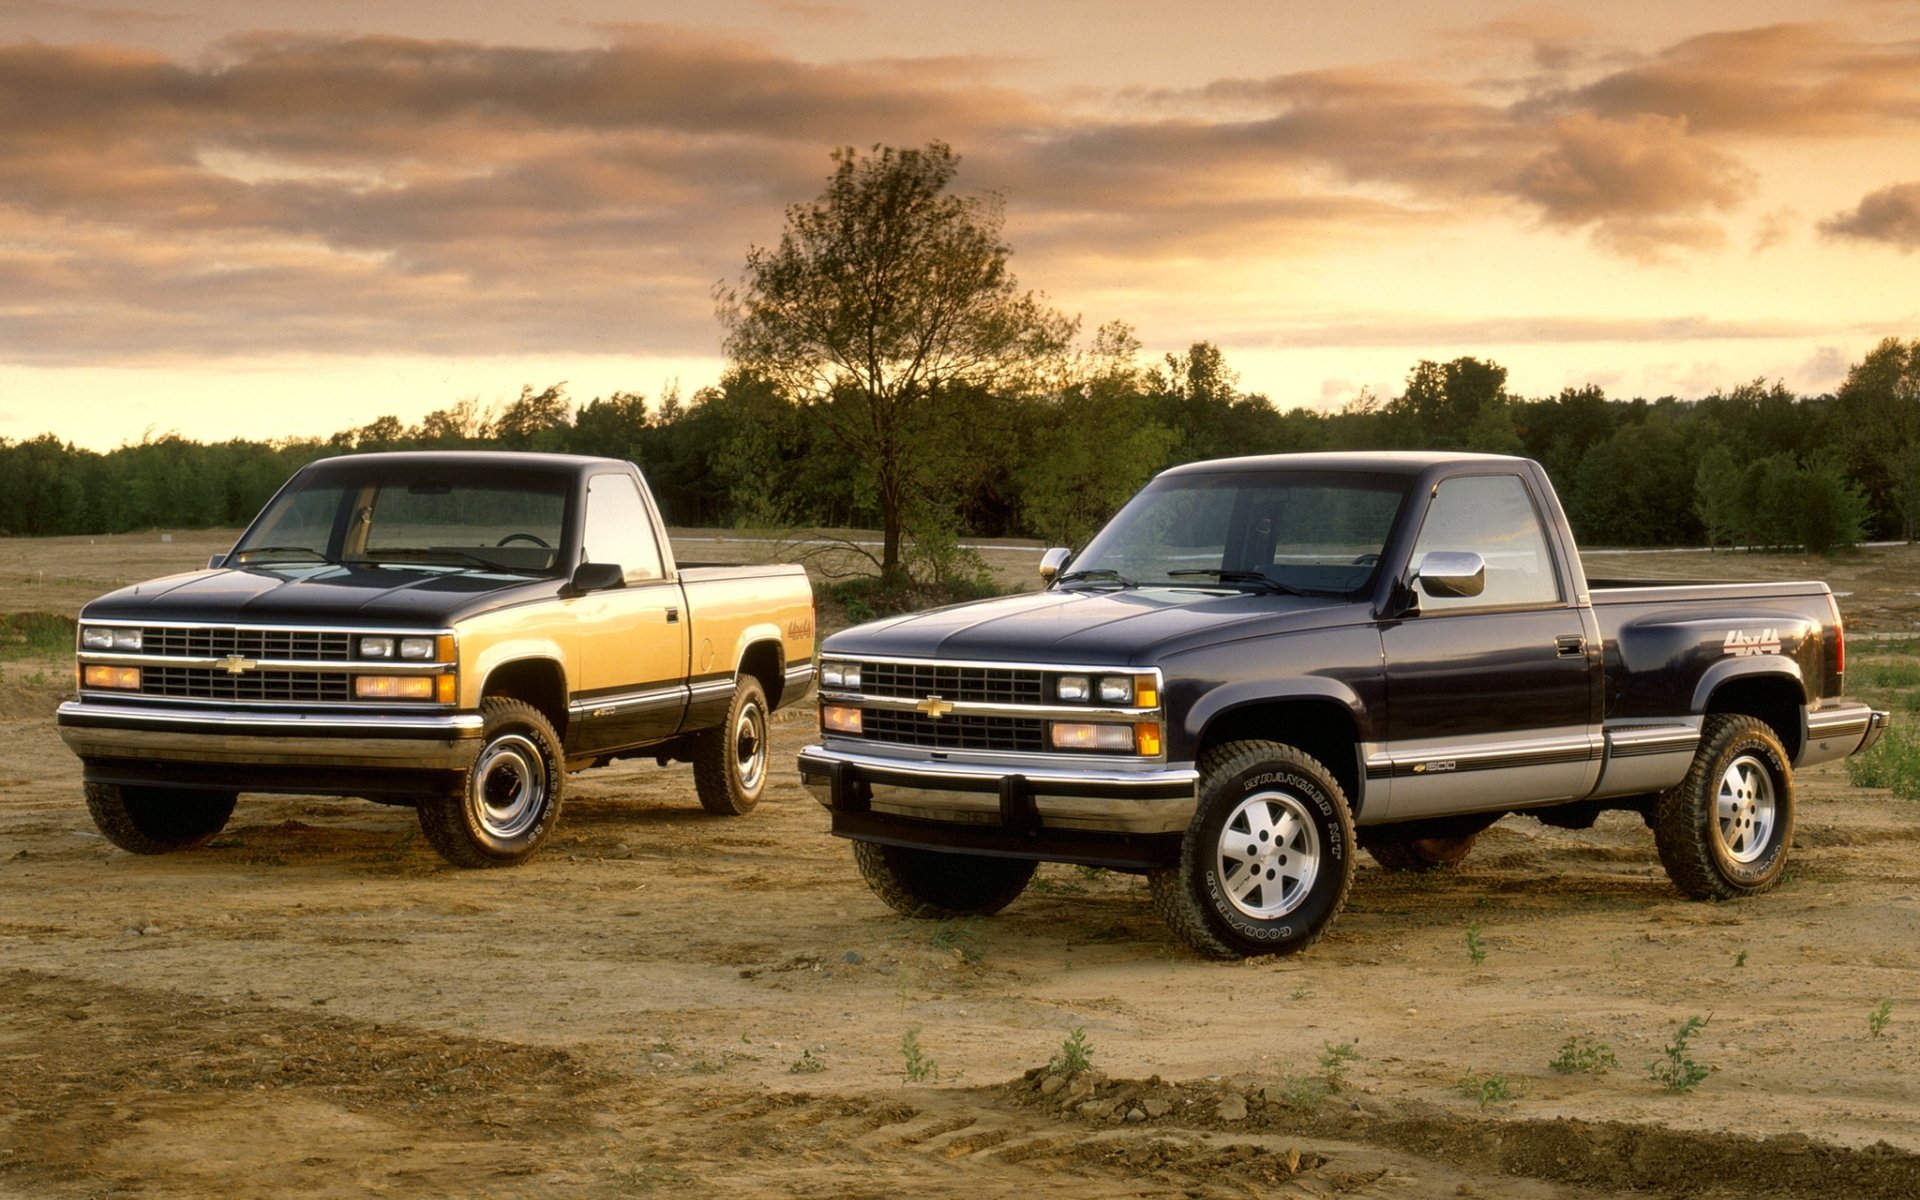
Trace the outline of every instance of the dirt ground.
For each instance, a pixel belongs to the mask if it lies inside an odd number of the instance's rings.
[[[1193,958],[1158,924],[1138,879],[1053,865],[1000,917],[948,923],[902,921],[871,896],[789,765],[812,730],[810,705],[776,725],[777,780],[760,808],[740,819],[702,814],[686,769],[629,763],[573,776],[555,844],[524,868],[474,872],[445,868],[418,835],[411,811],[351,800],[248,796],[211,848],[150,859],[115,851],[92,828],[50,714],[69,677],[64,660],[13,660],[0,669],[0,1197],[561,1196],[992,1196],[1039,1188],[1056,1197],[1823,1196],[1910,1198],[1920,1193],[1920,805],[1852,786],[1838,764],[1804,774],[1793,866],[1780,890],[1747,903],[1691,904],[1672,891],[1639,819],[1615,814],[1577,833],[1508,817],[1446,875],[1392,876],[1363,859],[1348,909],[1326,941],[1298,958],[1222,964]],[[0,542],[0,612],[65,611],[113,583],[205,561],[204,534],[174,540]],[[1834,565],[1748,557],[1626,557],[1589,569],[1611,575],[1824,574],[1835,579],[1856,633],[1914,628],[1920,557],[1901,548]],[[1693,1091],[1667,1091],[1648,1068],[1683,1061],[1706,1071]],[[1090,1055],[1089,1071],[1062,1073],[1071,1043]],[[1670,1056],[1679,1027],[1692,1016],[1707,1022]]]

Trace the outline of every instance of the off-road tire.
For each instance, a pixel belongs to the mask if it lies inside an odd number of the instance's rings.
[[[756,678],[746,674],[737,679],[724,723],[720,727],[702,732],[695,740],[692,756],[696,791],[703,808],[710,813],[733,816],[751,812],[765,791],[769,770],[768,708],[763,688]]]
[[[1252,740],[1223,744],[1201,756],[1198,805],[1182,845],[1179,865],[1148,873],[1154,909],[1182,942],[1203,955],[1225,958],[1297,953],[1320,940],[1344,906],[1354,870],[1355,840],[1349,807],[1339,783],[1319,761],[1299,749],[1273,742]]]
[[[871,890],[892,909],[910,918],[933,919],[991,915],[1005,908],[1022,894],[1038,866],[1033,860],[945,852],[854,841],[853,848],[856,864]]]
[[[1498,814],[1462,820],[1457,827],[1423,836],[1395,834],[1392,827],[1356,830],[1356,841],[1381,867],[1394,872],[1423,873],[1451,869],[1466,858],[1481,833],[1498,819]]]
[[[197,848],[206,844],[225,827],[236,805],[237,793],[229,791],[210,791],[90,782],[84,786],[89,813],[100,832],[114,845],[134,854],[155,855]]]
[[[560,817],[564,785],[564,764],[560,740],[545,715],[527,703],[498,696],[481,700],[482,750],[457,790],[422,798],[418,804],[419,821],[427,841],[448,863],[465,868],[505,867],[525,861],[544,845]]]
[[[1684,780],[1657,800],[1652,823],[1659,856],[1672,882],[1684,895],[1697,900],[1722,900],[1760,894],[1776,886],[1785,870],[1794,827],[1794,784],[1790,758],[1771,727],[1755,717],[1732,714],[1707,715],[1697,752]]]

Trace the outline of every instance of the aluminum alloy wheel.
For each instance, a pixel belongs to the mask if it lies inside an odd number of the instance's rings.
[[[1284,792],[1266,791],[1242,799],[1227,819],[1218,840],[1218,861],[1227,899],[1238,911],[1261,921],[1284,916],[1299,906],[1313,886],[1320,867],[1322,851],[1319,834],[1303,800]]]
[[[1733,862],[1750,864],[1760,859],[1769,847],[1777,818],[1778,808],[1773,778],[1766,763],[1756,756],[1743,754],[1728,765],[1719,782],[1716,805],[1716,826],[1722,849]]]
[[[509,733],[496,738],[485,747],[473,770],[473,782],[469,798],[473,812],[483,832],[490,838],[506,841],[521,837],[538,822],[547,805],[547,771],[537,744],[527,736]]]
[[[768,746],[765,711],[758,704],[748,703],[743,705],[735,723],[732,740],[735,768],[741,791],[751,797],[757,792],[765,776],[768,760]]]

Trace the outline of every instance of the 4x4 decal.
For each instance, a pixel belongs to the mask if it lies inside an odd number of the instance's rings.
[[[1782,645],[1776,629],[1768,629],[1756,634],[1749,634],[1736,630],[1727,633],[1723,646],[1723,654],[1743,657],[1766,655],[1778,655],[1782,653]]]

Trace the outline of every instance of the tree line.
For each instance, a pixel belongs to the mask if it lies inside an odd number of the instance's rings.
[[[958,537],[1020,535],[1075,545],[1158,469],[1228,455],[1346,449],[1457,449],[1520,454],[1540,460],[1554,479],[1577,534],[1588,544],[1836,548],[1866,538],[1910,539],[1920,512],[1920,340],[1887,339],[1853,366],[1835,394],[1804,397],[1760,380],[1700,399],[1610,400],[1594,385],[1533,399],[1509,396],[1503,367],[1477,357],[1415,364],[1400,396],[1363,396],[1338,411],[1285,410],[1242,388],[1220,349],[1206,342],[1143,366],[1129,330],[1114,324],[1076,357],[1073,376],[1049,391],[946,390],[918,408],[901,436],[922,448],[906,477],[905,544],[924,559]],[[99,453],[44,437],[0,444],[0,532],[13,537],[244,525],[293,470],[316,458],[345,452],[427,448],[540,450],[628,458],[643,467],[669,523],[685,526],[877,527],[881,516],[875,464],[852,455],[822,416],[848,423],[865,407],[861,399],[837,395],[797,406],[767,379],[737,369],[688,398],[621,393],[576,404],[560,383],[490,408],[468,400],[408,425],[391,416],[323,438],[200,443],[169,435]]]
[[[1156,471],[1182,462],[1244,454],[1347,449],[1456,449],[1529,455],[1545,464],[1580,538],[1597,545],[1804,546],[1818,554],[1871,537],[1910,539],[1920,511],[1920,341],[1883,340],[1830,395],[1803,397],[1760,379],[1699,399],[1611,400],[1595,385],[1532,399],[1511,395],[1503,366],[1475,357],[1415,363],[1398,396],[1364,394],[1334,413],[1283,407],[1244,389],[1219,348],[1206,341],[1148,363],[1130,326],[1112,321],[1082,340],[1079,325],[1016,284],[998,198],[950,195],[959,159],[941,142],[918,149],[837,150],[827,187],[815,201],[791,206],[778,244],[749,247],[740,279],[714,292],[729,366],[719,382],[684,399],[672,389],[653,401],[626,391],[577,405],[558,383],[496,407],[465,400],[406,426],[394,415],[320,439],[198,444],[169,435],[99,454],[45,437],[0,445],[0,533],[19,536],[242,525],[296,467],[325,454],[417,448],[492,448],[606,455],[641,464],[670,523],[685,526],[880,528],[884,539],[873,566],[885,583],[949,584],[978,567],[956,548],[964,536],[1027,535],[1076,546]]]

